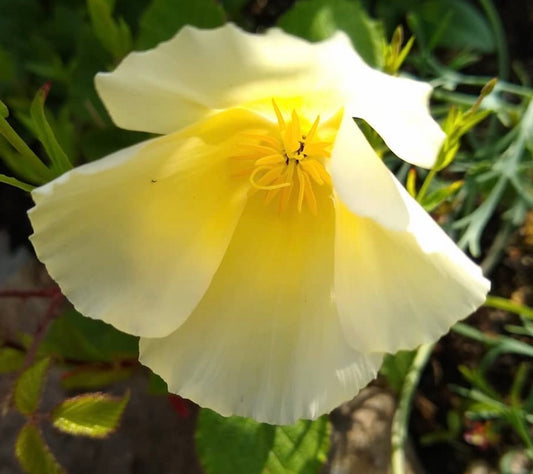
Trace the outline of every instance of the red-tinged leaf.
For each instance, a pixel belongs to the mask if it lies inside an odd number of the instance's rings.
[[[117,429],[123,412],[129,399],[129,392],[122,398],[114,397],[110,395],[102,393],[89,393],[68,399],[59,404],[51,413],[52,424],[59,430],[73,435],[86,436],[94,438],[102,438],[106,437]]]

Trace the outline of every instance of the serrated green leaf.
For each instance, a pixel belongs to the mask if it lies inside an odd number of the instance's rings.
[[[197,422],[196,437],[196,444],[198,453],[206,474],[232,474],[237,473],[258,474],[262,473],[273,445],[276,427],[272,425],[258,423],[251,419],[239,417],[223,417],[208,409],[202,409]]]
[[[35,412],[38,406],[44,383],[46,377],[46,373],[51,359],[48,357],[38,361],[23,372],[18,378],[15,384],[14,397],[15,405],[20,412],[25,415],[30,415]]]
[[[15,454],[23,469],[29,474],[65,474],[64,470],[58,463],[46,444],[38,428],[30,424],[26,424],[20,431],[16,441],[15,450]]]
[[[383,364],[380,370],[380,374],[386,378],[387,382],[394,392],[398,393],[401,391],[405,378],[411,367],[415,355],[415,351],[400,351],[394,354],[387,354],[384,359]]]
[[[12,348],[6,347],[2,347],[0,350],[0,373],[6,373],[15,371],[20,369],[24,361],[24,354],[22,351]]]
[[[201,28],[213,28],[222,25],[225,20],[224,10],[213,0],[153,0],[143,14],[140,20],[140,32],[137,41],[137,47],[140,49],[146,49],[151,48],[161,42],[169,39],[175,34],[185,25],[192,25]]]
[[[116,430],[123,412],[129,399],[129,392],[123,398],[118,398],[102,393],[91,393],[68,399],[59,404],[51,413],[52,424],[59,430],[73,435],[86,436],[94,438],[102,438],[107,436]]]
[[[239,417],[223,417],[208,409],[202,409],[199,416],[196,434],[196,443],[201,462],[207,474],[232,474],[236,472],[251,474],[284,474],[288,473],[307,474],[314,474],[318,472],[321,465],[325,462],[329,445],[329,433],[327,417],[323,417],[315,421],[303,420],[292,426],[277,426],[256,422],[252,419]]]
[[[72,169],[72,164],[59,144],[51,127],[50,126],[45,114],[44,106],[49,88],[48,84],[38,90],[30,109],[35,131],[39,140],[42,144],[47,154],[51,161],[51,168],[54,176],[58,176],[71,169]]]
[[[112,15],[112,5],[108,2],[104,0],[87,0],[88,7],[94,33],[105,50],[111,54],[116,61],[120,60],[123,57],[131,50],[132,44],[131,32],[128,26],[122,18],[115,22]]]
[[[79,389],[92,390],[102,388],[114,383],[124,380],[130,377],[134,369],[130,367],[126,368],[109,366],[107,367],[82,366],[74,371],[64,374],[61,380],[61,386],[66,390]]]
[[[278,25],[287,32],[302,37],[311,41],[319,41],[328,38],[337,30],[342,30],[349,36],[356,50],[367,63],[375,67],[381,67],[384,61],[383,52],[383,46],[385,39],[381,24],[371,19],[359,1],[339,0],[314,0],[304,1],[300,0],[284,15],[280,19]]]
[[[316,420],[301,420],[296,425],[276,427],[275,440],[263,472],[270,474],[283,474],[287,473],[302,474],[315,474],[319,472],[321,466],[326,462],[329,445],[329,431],[328,418],[324,416]]]
[[[53,322],[41,347],[43,352],[59,357],[76,360],[110,362],[119,358],[130,358],[137,359],[138,353],[138,338],[121,332],[110,325],[98,320],[94,320],[83,316],[74,310],[70,310],[63,314]]]

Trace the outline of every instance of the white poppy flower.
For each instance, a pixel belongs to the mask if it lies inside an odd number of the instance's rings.
[[[445,137],[428,112],[429,84],[388,76],[367,66],[353,49],[347,36],[339,32],[327,41],[312,44],[273,28],[263,35],[247,34],[231,24],[210,31],[185,26],[174,38],[149,51],[129,54],[114,72],[97,75],[96,88],[117,126],[163,135],[71,171],[33,192],[35,206],[30,212],[36,253],[77,309],[85,315],[111,323],[122,331],[140,336],[140,360],[167,381],[170,390],[225,415],[236,414],[271,423],[288,424],[300,418],[315,418],[352,397],[375,376],[384,354],[439,339],[453,323],[474,311],[484,300],[490,284],[476,267],[407,193],[379,159],[351,117],[362,117],[377,131],[395,154],[411,163],[430,168]]]

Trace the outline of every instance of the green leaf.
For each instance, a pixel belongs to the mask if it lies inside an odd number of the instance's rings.
[[[94,438],[104,438],[116,430],[123,412],[129,399],[129,393],[120,398],[101,393],[91,393],[68,399],[59,404],[51,413],[52,424],[59,430],[73,435],[86,436]]]
[[[220,0],[225,10],[231,18],[241,18],[244,8],[249,2],[249,0]]]
[[[119,358],[128,358],[137,359],[138,353],[138,338],[121,332],[110,325],[98,320],[94,320],[83,316],[74,310],[70,310],[54,320],[41,347],[44,352],[62,358],[97,362],[111,362]]]
[[[6,165],[19,180],[23,180],[24,182],[35,183],[41,183],[45,182],[37,170],[26,161],[21,155],[16,152],[2,136],[0,136],[0,159],[2,159]],[[41,165],[49,174],[49,171],[42,162]],[[51,175],[49,179],[53,179]]]
[[[292,426],[277,426],[273,448],[269,455],[267,463],[263,472],[271,474],[277,473],[314,474],[319,472],[321,466],[326,462],[329,445],[329,431],[328,418],[324,416],[314,421],[308,420],[302,420]]]
[[[400,393],[405,379],[410,369],[415,356],[415,351],[400,351],[394,354],[388,354],[385,356],[383,364],[379,373],[385,377],[389,385],[395,393]]]
[[[25,415],[31,415],[37,410],[45,379],[47,370],[51,359],[48,357],[38,361],[23,372],[16,381],[14,395],[15,405],[20,412]]]
[[[87,2],[94,33],[106,51],[110,53],[117,62],[121,59],[132,49],[132,41],[130,29],[121,17],[117,22],[113,19],[112,12],[112,6],[105,0],[88,0]]]
[[[287,32],[302,37],[311,41],[319,41],[328,38],[338,30],[344,31],[350,38],[355,48],[366,62],[372,66],[380,67],[384,64],[383,47],[385,40],[381,24],[371,19],[366,12],[359,1],[339,0],[311,0],[307,1],[299,0],[280,20],[278,25]]]
[[[251,419],[238,417],[231,417],[225,418],[208,409],[202,409],[197,422],[196,439],[197,450],[204,468],[207,474],[230,474],[237,473],[260,474],[263,470],[274,442],[276,426],[258,423]]]
[[[421,3],[414,9],[422,20],[426,38],[436,45],[454,50],[471,49],[486,53],[494,52],[496,46],[495,39],[488,21],[475,7],[461,0],[432,0]],[[438,37],[432,38],[434,32],[438,32]]]
[[[1,174],[0,175],[0,182],[7,184],[27,192],[31,192],[34,188],[34,186],[16,179],[16,178],[11,177]]]
[[[83,366],[76,369],[63,375],[61,379],[61,386],[66,390],[79,389],[92,390],[101,388],[126,379],[130,377],[134,369],[132,367],[96,366]]]
[[[44,105],[49,89],[50,85],[47,83],[38,91],[31,106],[31,115],[37,136],[39,140],[43,145],[47,154],[51,161],[51,168],[54,176],[58,176],[71,169],[72,169],[72,164],[59,144],[51,127],[50,126],[45,114]]]
[[[460,190],[464,183],[463,179],[454,182],[435,191],[426,196],[422,201],[422,205],[427,212],[431,212],[432,211],[445,201],[454,195]]]
[[[23,178],[39,184],[43,184],[54,178],[50,170],[29,147],[4,118],[0,116],[0,159],[4,160],[8,166],[16,172],[19,176]],[[8,144],[21,155],[17,155],[12,152],[11,148],[7,144]]]
[[[151,48],[161,42],[169,39],[174,35],[185,25],[192,25],[201,28],[213,28],[222,25],[225,20],[224,10],[213,0],[153,0],[143,14],[140,20],[140,31],[137,43],[138,49],[146,49]]]
[[[505,298],[489,295],[484,305],[517,314],[525,318],[533,319],[533,308],[515,302]]]
[[[5,373],[12,372],[20,369],[24,361],[24,352],[12,348],[4,347],[0,349],[0,374]]]
[[[6,105],[0,100],[0,117],[5,118],[7,118],[9,115],[9,111]]]
[[[27,424],[20,431],[16,441],[15,450],[15,454],[19,462],[25,471],[29,474],[61,474],[65,473],[64,469],[60,466],[46,444],[38,428],[31,424]]]
[[[317,473],[321,465],[325,462],[329,443],[329,434],[327,417],[323,417],[315,421],[303,420],[292,426],[277,426],[256,422],[252,419],[239,417],[223,417],[208,409],[202,409],[199,415],[196,434],[196,443],[201,462],[207,474],[231,474],[238,472],[250,474]]]

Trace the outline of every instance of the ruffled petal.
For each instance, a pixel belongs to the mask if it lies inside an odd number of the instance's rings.
[[[332,299],[334,222],[332,201],[323,192],[318,198],[319,216],[314,216],[304,207],[300,215],[294,205],[278,215],[277,206],[265,206],[263,196],[258,194],[251,198],[243,214],[224,259],[207,293],[194,312],[174,334],[162,339],[140,339],[140,360],[168,382],[169,390],[226,415],[250,416],[259,421],[278,424],[290,424],[301,418],[315,418],[353,396],[374,377],[381,363],[381,355],[365,355],[349,346],[344,337]]]
[[[329,167],[334,187],[338,196],[354,214],[363,217],[368,217],[391,229],[398,230],[405,230],[409,224],[409,215],[405,202],[401,197],[399,189],[391,173],[376,154],[362,133],[349,115],[345,114],[341,123],[332,152]]]
[[[96,88],[115,123],[122,128],[165,134],[170,133],[198,120],[213,110],[240,106],[257,101],[266,101],[268,111],[272,114],[271,99],[303,96],[312,94],[318,96],[321,90],[327,91],[329,104],[333,100],[331,95],[340,95],[339,78],[328,68],[328,61],[333,55],[346,57],[351,49],[339,48],[337,36],[325,42],[313,44],[285,33],[278,29],[271,29],[261,35],[244,32],[232,24],[227,24],[222,27],[210,30],[202,30],[189,26],[183,27],[175,37],[146,52],[135,52],[128,55],[113,72],[97,74]]]
[[[330,68],[337,71],[340,75],[347,98],[346,109],[352,117],[363,118],[379,133],[392,151],[404,160],[415,165],[430,168],[434,163],[446,135],[430,115],[428,103],[432,89],[429,84],[404,77],[394,77],[369,67],[352,48],[348,61],[345,53],[341,56],[332,56],[330,60]],[[338,37],[339,43],[343,37]]]
[[[351,116],[364,118],[378,131],[393,151],[406,161],[429,168],[433,163],[444,138],[443,132],[431,117],[427,105],[431,88],[428,84],[405,78],[393,77],[368,67],[354,50],[347,36],[340,31],[324,42],[311,43],[274,28],[261,35],[246,33],[230,23],[218,28],[204,31],[187,25],[175,37],[150,51],[130,53],[113,72],[97,74],[96,88],[115,123],[122,128],[165,134],[173,132],[198,120],[213,111],[261,101],[267,106],[262,108],[271,113],[270,98],[312,97],[335,110],[345,104]]]
[[[451,325],[475,311],[484,301],[491,283],[482,276],[481,269],[470,260],[465,255],[419,205],[398,185],[410,217],[408,229],[403,232],[391,230],[370,219],[356,216],[341,201],[337,201],[336,217],[335,294],[341,322],[347,338],[353,347],[364,352],[393,352],[404,349],[412,349],[423,343],[435,341],[449,330]]]
[[[191,312],[204,294],[225,252],[247,198],[248,184],[231,176],[229,156],[234,153],[236,132],[251,127],[264,125],[264,120],[246,111],[235,110],[221,114],[186,130],[125,149],[96,162],[77,168],[33,192],[35,206],[29,213],[34,230],[31,240],[41,261],[45,263],[51,275],[80,312],[91,317],[101,319],[128,333],[150,337],[161,337],[173,332]]]

